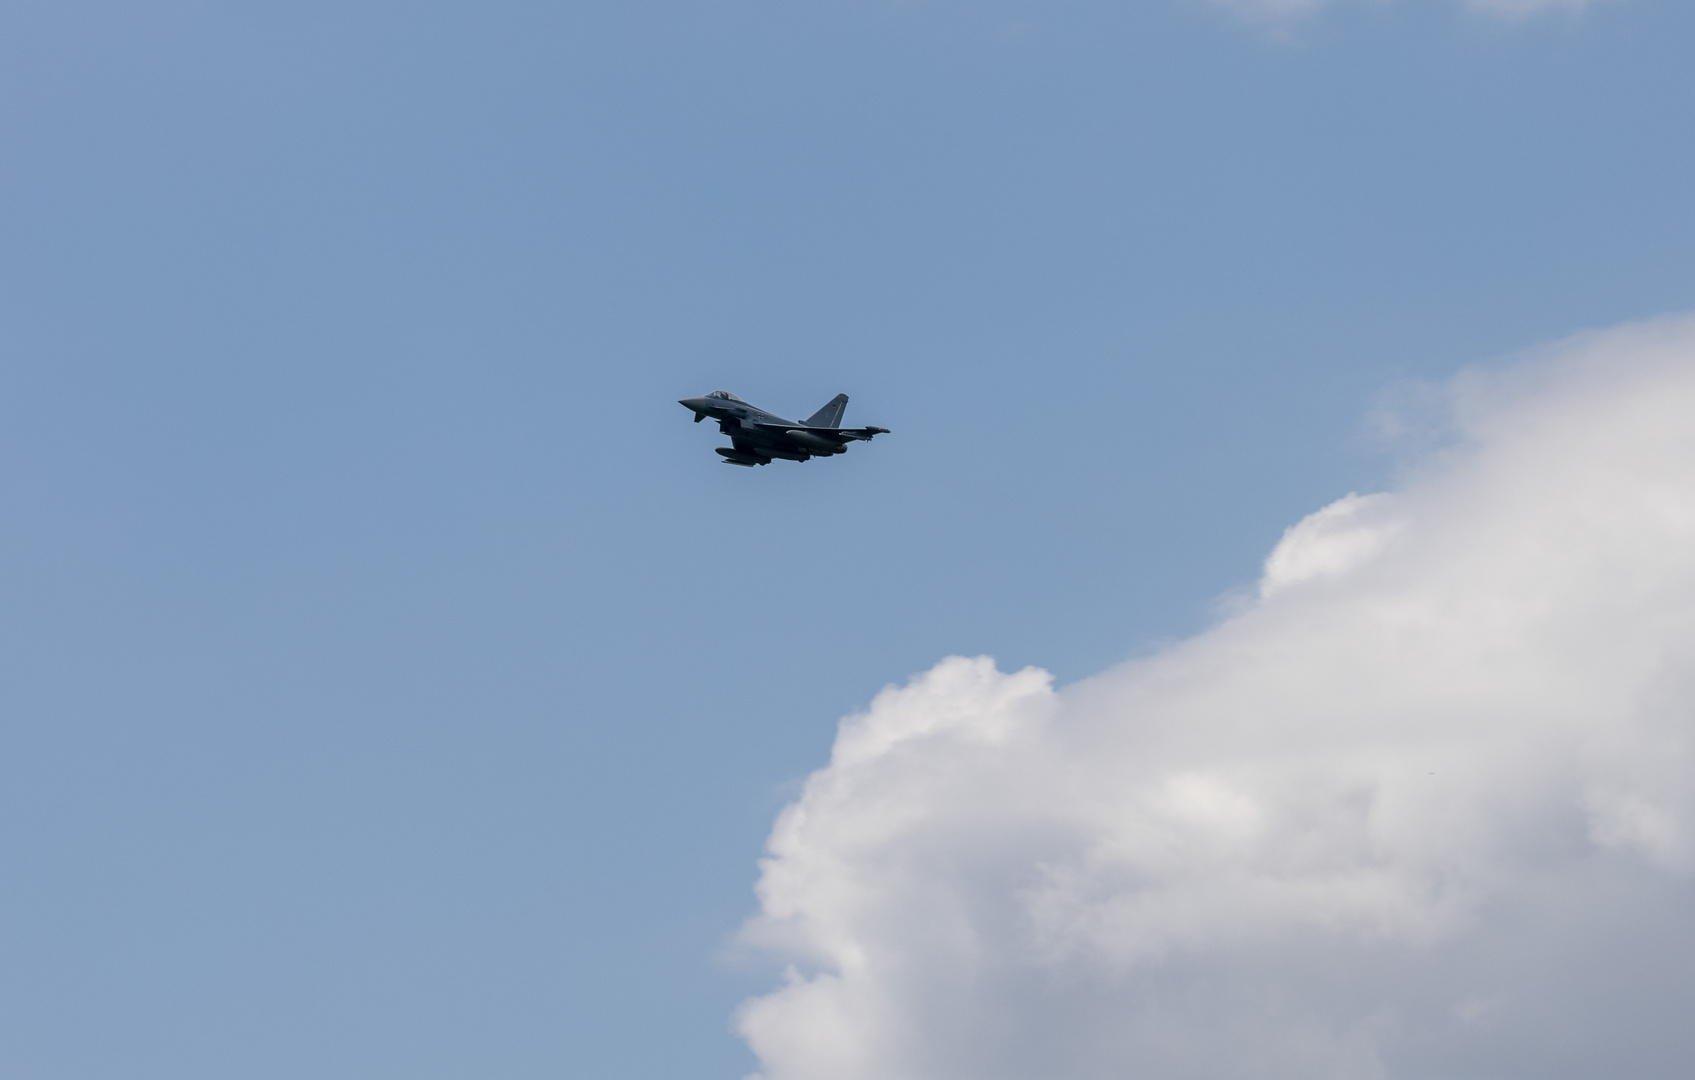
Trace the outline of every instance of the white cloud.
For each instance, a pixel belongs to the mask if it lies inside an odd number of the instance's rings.
[[[988,659],[949,658],[842,723],[833,757],[777,822],[745,941],[792,964],[785,985],[744,1005],[738,1023],[771,1080],[1027,1080],[1033,1077],[1428,1078],[1679,1074],[1695,1053],[1684,1011],[1695,990],[1695,363],[1695,319],[1661,321],[1575,339],[1504,372],[1465,374],[1446,387],[1459,438],[1391,493],[1346,497],[1292,527],[1271,556],[1254,606],[1195,639],[1057,692],[1041,670],[1001,674]]]
[[[1353,493],[1310,515],[1288,530],[1266,562],[1259,591],[1262,599],[1309,580],[1343,574],[1377,555],[1405,524],[1395,516],[1395,501],[1391,495],[1384,493],[1363,497]]]

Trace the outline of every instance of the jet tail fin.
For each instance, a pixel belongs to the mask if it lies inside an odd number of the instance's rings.
[[[835,428],[840,427],[848,397],[844,394],[838,394],[827,404],[804,422],[807,427],[815,427]]]

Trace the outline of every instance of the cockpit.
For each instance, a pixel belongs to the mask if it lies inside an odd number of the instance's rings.
[[[711,392],[705,397],[719,399],[745,404],[740,398],[728,392],[719,390]]]

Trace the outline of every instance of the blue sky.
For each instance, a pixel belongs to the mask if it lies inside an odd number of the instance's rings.
[[[754,1061],[728,1027],[736,1003],[775,984],[774,967],[721,955],[744,916],[771,818],[828,754],[837,719],[951,653],[1043,666],[1066,684],[1211,624],[1219,597],[1250,586],[1283,529],[1338,497],[1392,483],[1399,463],[1365,421],[1386,393],[1579,330],[1689,309],[1695,285],[1694,9],[1666,0],[1621,0],[1509,19],[1442,2],[1344,3],[1282,21],[1196,3],[355,3],[17,3],[0,15],[0,769],[0,1072],[53,1077],[742,1076]],[[894,430],[838,460],[724,469],[676,399],[722,388],[790,417],[849,393],[848,420]]]

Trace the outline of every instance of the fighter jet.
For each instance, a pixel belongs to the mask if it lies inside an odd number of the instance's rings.
[[[718,421],[721,433],[731,437],[733,446],[716,448],[725,463],[749,467],[767,464],[774,458],[798,461],[844,453],[849,441],[870,440],[875,434],[888,433],[888,429],[873,427],[851,429],[840,427],[848,396],[841,393],[803,423],[795,423],[764,411],[725,391],[715,391],[702,397],[681,399],[680,403],[694,412],[694,423],[710,417]]]

